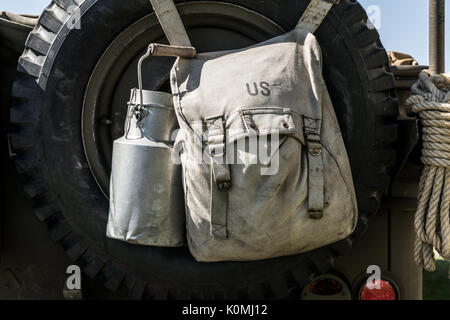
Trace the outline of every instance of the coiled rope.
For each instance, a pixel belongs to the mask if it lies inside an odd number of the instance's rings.
[[[423,148],[421,160],[425,166],[420,180],[418,200],[418,206],[415,218],[416,242],[414,256],[416,263],[427,271],[436,271],[434,249],[445,259],[450,259],[450,76],[443,74],[431,77],[427,72],[423,71],[419,76],[419,80],[412,86],[412,96],[407,100],[407,104],[412,107],[412,111],[419,114],[423,127]]]

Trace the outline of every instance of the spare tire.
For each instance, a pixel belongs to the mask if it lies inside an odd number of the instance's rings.
[[[334,258],[350,250],[352,240],[364,231],[369,217],[378,211],[380,197],[388,186],[390,169],[396,159],[393,144],[397,138],[397,106],[393,91],[395,78],[388,71],[388,58],[376,30],[367,29],[367,15],[357,1],[345,0],[334,7],[316,33],[323,51],[324,75],[341,127],[351,163],[360,212],[359,222],[354,234],[349,239],[305,254],[254,262],[197,263],[190,255],[187,248],[157,248],[132,245],[109,239],[105,235],[108,212],[107,186],[110,167],[112,140],[122,135],[128,90],[136,85],[135,66],[136,60],[150,41],[164,41],[162,32],[147,0],[128,1],[114,0],[58,0],[52,2],[39,19],[39,23],[27,39],[25,51],[19,61],[19,74],[14,85],[11,118],[14,128],[11,138],[16,154],[15,165],[23,178],[26,194],[33,199],[37,218],[46,223],[52,238],[61,244],[69,256],[91,277],[98,277],[112,290],[123,288],[136,298],[286,298],[293,289],[304,286],[315,273],[328,271]],[[308,0],[268,1],[229,0],[225,1],[176,1],[193,43],[201,52],[243,47],[292,29],[308,4]],[[147,89],[169,90],[167,80],[172,59],[155,59],[148,66]]]

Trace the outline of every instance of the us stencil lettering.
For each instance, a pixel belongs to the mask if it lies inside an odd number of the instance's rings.
[[[268,82],[262,81],[258,83],[256,82],[251,83],[253,84],[246,83],[246,86],[248,94],[252,96],[257,96],[260,94],[264,96],[270,96],[271,94],[270,85]]]

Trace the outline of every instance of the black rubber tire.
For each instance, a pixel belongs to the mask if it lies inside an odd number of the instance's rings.
[[[133,298],[282,298],[288,296],[292,290],[308,283],[314,274],[329,271],[335,258],[350,251],[352,240],[365,230],[369,217],[378,211],[380,198],[389,184],[389,170],[395,160],[394,142],[397,138],[396,118],[398,110],[394,90],[394,78],[389,72],[387,55],[379,40],[378,31],[368,29],[366,12],[356,1],[344,0],[332,10],[316,34],[323,51],[324,61],[324,74],[341,126],[352,166],[360,214],[358,225],[353,235],[344,241],[304,254],[257,262],[200,264],[190,257],[186,248],[165,249],[134,246],[106,238],[105,233],[108,210],[108,202],[97,185],[88,167],[83,147],[80,126],[84,90],[95,65],[104,50],[118,34],[131,24],[151,12],[148,0],[125,1],[119,0],[77,0],[82,14],[82,30],[69,30],[65,24],[68,7],[75,4],[74,0],[56,0],[49,6],[59,11],[46,10],[40,18],[38,25],[27,41],[25,51],[19,61],[19,74],[14,84],[11,118],[14,128],[11,138],[16,155],[15,161],[17,170],[23,178],[26,194],[34,200],[36,217],[47,224],[51,238],[60,243],[70,257],[91,277],[99,277],[111,290],[126,289]],[[286,30],[292,29],[309,2],[305,0],[276,1],[226,0],[263,14]]]

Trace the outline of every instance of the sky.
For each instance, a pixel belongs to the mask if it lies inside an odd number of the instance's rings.
[[[373,20],[375,25],[379,31],[383,45],[386,49],[408,53],[415,57],[421,64],[428,65],[428,0],[360,0],[360,2],[368,12],[369,17]],[[38,14],[51,2],[48,0],[0,0],[0,10],[5,11],[10,11],[16,13]],[[446,29],[446,52],[450,52],[450,6],[447,2],[446,11],[447,20]],[[450,73],[450,58],[447,57],[446,70]]]

